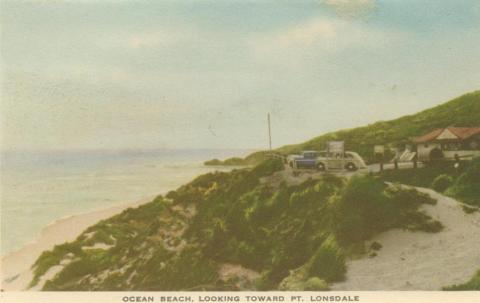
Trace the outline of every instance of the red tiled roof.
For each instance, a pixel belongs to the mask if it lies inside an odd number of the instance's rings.
[[[449,127],[448,129],[457,136],[462,139],[466,139],[470,137],[479,133],[480,133],[480,127]]]
[[[431,141],[433,140],[442,133],[444,129],[437,129],[429,133],[424,135],[416,138],[413,140],[414,142],[419,143]]]
[[[464,140],[472,136],[480,133],[480,127],[449,127],[441,129],[437,129],[429,133],[419,137],[415,138],[413,141],[417,143],[429,142],[434,140],[446,129],[448,130],[460,139]]]

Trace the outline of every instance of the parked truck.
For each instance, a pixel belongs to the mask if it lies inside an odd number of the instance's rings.
[[[336,169],[345,169],[351,171],[367,167],[364,161],[358,153],[349,151],[342,153],[332,153],[325,151],[305,151],[300,155],[291,155],[287,157],[287,162],[293,169],[315,169],[321,171]]]

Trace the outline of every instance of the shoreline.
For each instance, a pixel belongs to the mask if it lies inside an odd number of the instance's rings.
[[[42,252],[52,249],[54,246],[75,240],[84,230],[100,221],[118,214],[131,207],[137,207],[153,200],[157,196],[145,197],[135,202],[122,204],[103,209],[96,210],[84,213],[60,218],[46,225],[40,232],[36,239],[19,249],[9,253],[1,257],[0,266],[0,287],[2,291],[27,291],[27,287],[34,276],[30,268],[38,258]]]

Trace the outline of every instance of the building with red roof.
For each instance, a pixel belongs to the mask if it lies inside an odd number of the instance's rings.
[[[470,159],[476,156],[480,156],[480,127],[446,127],[448,128],[437,129],[431,132],[416,138],[412,141],[416,144],[418,160],[425,161],[439,159],[453,159],[457,158],[464,159]]]

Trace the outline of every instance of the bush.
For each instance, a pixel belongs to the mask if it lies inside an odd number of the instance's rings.
[[[465,172],[460,175],[452,186],[447,189],[446,194],[455,198],[459,199],[468,204],[476,206],[480,206],[480,158],[475,158],[470,164],[467,168]]]
[[[77,256],[83,255],[83,252],[79,243],[75,242],[71,242],[60,245],[56,245],[53,250],[43,252],[39,258],[36,261],[32,267],[34,273],[34,277],[28,287],[33,287],[39,282],[41,277],[52,267],[59,264],[69,252]]]
[[[223,165],[223,162],[221,160],[217,159],[211,159],[213,160],[208,160],[204,162],[204,165],[207,166],[218,166]]]
[[[311,260],[309,271],[310,276],[315,276],[323,279],[328,282],[339,281],[343,279],[346,271],[345,258],[343,252],[337,244],[333,236],[331,236],[325,240],[314,255]]]
[[[266,160],[262,162],[258,165],[254,167],[253,172],[255,176],[259,177],[268,176],[278,171],[280,171],[284,169],[284,165],[281,159],[272,158]]]
[[[288,291],[322,291],[329,290],[328,283],[324,280],[317,277],[309,277],[307,272],[306,265],[291,271],[289,275],[285,278],[281,282],[278,287],[279,290]]]
[[[416,186],[423,187],[431,187],[434,180],[440,175],[445,174],[450,176],[454,176],[465,171],[468,166],[470,161],[462,161],[459,169],[455,169],[453,163],[449,162],[442,162],[437,163],[433,164],[431,163],[419,168],[415,169],[386,170],[381,173],[381,177],[386,181],[393,182],[397,182],[403,184]]]
[[[370,237],[377,232],[385,230],[388,225],[392,224],[392,221],[396,214],[392,206],[384,192],[386,186],[382,181],[370,176],[364,177],[353,177],[348,183],[340,195],[335,197],[333,203],[335,209],[333,221],[335,223],[333,227],[340,243],[343,245],[349,245],[362,242]]]
[[[382,247],[382,246],[378,241],[377,243],[376,241],[372,243],[370,247],[373,250],[377,251],[381,249]]]
[[[226,160],[225,160],[223,164],[229,166],[237,166],[246,165],[245,160],[241,158],[237,157],[233,157]]]
[[[305,283],[304,289],[302,290],[309,291],[324,291],[329,290],[328,284],[323,280],[317,277],[311,277],[313,278],[309,278]]]
[[[436,191],[439,192],[443,192],[449,187],[453,184],[453,178],[450,176],[446,174],[442,174],[437,177],[436,177],[432,183],[431,187]]]
[[[391,186],[387,187],[381,180],[371,176],[359,177],[351,178],[343,191],[333,199],[332,204],[334,209],[332,221],[335,234],[340,244],[345,247],[361,243],[374,235],[392,228],[401,228],[405,227],[414,230],[419,230],[438,231],[441,227],[441,223],[432,223],[430,217],[418,211],[418,207],[423,204],[434,204],[437,202],[426,194],[421,193],[414,189],[405,188],[400,186]]]
[[[385,171],[381,174],[381,178],[390,182],[397,182],[410,185],[424,187],[430,187],[436,190],[470,205],[476,206],[480,206],[480,156],[470,161],[461,161],[460,166],[457,170],[451,162],[440,162],[433,164],[426,165],[425,167],[412,170],[389,170]],[[450,176],[459,176],[454,178]]]
[[[454,285],[442,288],[444,289],[442,290],[455,291],[476,290],[480,290],[480,269],[471,280],[463,284]]]

